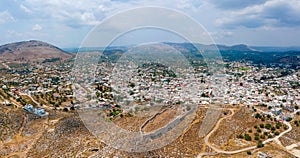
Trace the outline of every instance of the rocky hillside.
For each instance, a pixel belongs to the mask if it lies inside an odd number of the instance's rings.
[[[7,44],[0,46],[0,60],[8,62],[28,63],[29,62],[44,62],[62,60],[69,59],[72,55],[60,49],[59,48],[44,42],[32,40],[30,41],[26,41]]]

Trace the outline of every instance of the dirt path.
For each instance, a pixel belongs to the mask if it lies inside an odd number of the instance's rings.
[[[36,105],[40,106],[40,105],[37,101],[33,99],[31,95],[27,95]]]
[[[232,112],[230,115],[220,119],[217,123],[213,130],[205,137],[205,144],[207,145],[218,153],[229,154],[234,154],[238,153],[243,152],[257,148],[257,146],[254,146],[241,149],[232,151],[225,151],[214,146],[209,142],[209,137],[218,129],[221,122],[225,119],[233,116],[234,114],[233,108],[229,110]],[[264,144],[268,143],[272,141],[276,141],[279,144],[281,144],[281,141],[280,143],[279,138],[288,132],[290,132],[292,130],[292,126],[288,122],[284,121],[283,123],[287,125],[289,128],[285,131],[281,133],[277,136],[273,138],[268,139],[264,141],[263,140],[263,145]],[[203,156],[208,154],[201,153],[197,156],[200,157],[202,157]]]
[[[278,142],[279,146],[281,143],[279,140],[279,138],[283,136],[285,134],[291,131],[292,130],[292,126],[290,125],[291,124],[285,121],[283,123],[289,127],[286,131],[284,131],[277,136],[273,138],[268,139],[264,141],[263,140],[263,144],[265,144],[269,142],[274,141]]]
[[[48,118],[44,121],[42,129],[44,130],[40,130],[36,136],[32,138],[34,139],[32,143],[30,143],[28,147],[27,147],[25,151],[22,152],[22,156],[26,156],[28,152],[29,150],[30,152],[30,150],[33,146],[43,134],[47,129],[48,128],[48,124],[47,121],[48,123]]]
[[[18,133],[15,137],[13,141],[13,143],[12,142],[6,143],[5,144],[22,144],[27,147],[24,149],[26,150],[22,150],[15,152],[13,152],[6,156],[7,158],[13,156],[13,155],[17,155],[22,158],[26,158],[27,156],[27,154],[33,146],[43,134],[44,132],[48,127],[48,118],[43,121],[42,126],[38,132],[38,133],[32,136],[22,136],[22,133],[27,121],[27,118],[24,112],[23,116],[23,120],[22,125],[18,132]]]
[[[287,151],[291,154],[292,154],[297,157],[300,157],[300,150],[299,149],[295,149],[295,148],[300,147],[300,142],[296,143],[295,143],[285,147]]]
[[[225,151],[218,148],[212,145],[209,141],[210,136],[219,128],[220,124],[223,120],[233,116],[235,114],[233,109],[229,109],[231,112],[231,114],[227,116],[220,119],[217,123],[213,130],[210,133],[209,132],[205,138],[205,141],[206,145],[207,145],[214,150],[219,153],[232,154],[238,153],[240,152],[247,151],[253,149],[257,148],[255,147],[257,146],[254,146],[238,150],[232,151]]]

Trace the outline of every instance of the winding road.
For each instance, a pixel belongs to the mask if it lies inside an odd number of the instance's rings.
[[[206,145],[207,145],[218,153],[230,154],[234,154],[245,151],[251,150],[256,148],[256,146],[249,147],[233,151],[225,151],[216,147],[212,145],[209,141],[210,136],[218,129],[220,124],[223,120],[233,116],[234,115],[234,111],[233,109],[229,109],[231,112],[231,114],[227,116],[220,119],[217,123],[213,130],[205,137],[205,141]]]
[[[233,109],[229,109],[231,112],[231,114],[227,116],[220,119],[215,126],[213,130],[210,131],[205,138],[205,144],[211,148],[217,153],[230,154],[234,154],[247,151],[252,150],[257,148],[257,146],[253,146],[237,150],[231,151],[226,151],[218,148],[213,145],[209,142],[209,137],[218,129],[220,124],[223,120],[233,116],[234,114],[234,113]],[[283,123],[288,126],[288,129],[285,131],[281,133],[277,136],[273,138],[268,139],[264,141],[263,140],[263,145],[264,144],[268,143],[272,141],[276,141],[276,142],[281,144],[280,140],[279,139],[280,137],[289,132],[293,129],[292,128],[291,124],[285,121]],[[211,153],[202,153],[198,154],[197,158],[201,158],[202,156],[216,154],[213,152]],[[297,156],[296,154],[295,156]]]

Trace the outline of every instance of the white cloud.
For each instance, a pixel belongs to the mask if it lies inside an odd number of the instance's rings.
[[[241,26],[249,28],[266,27],[300,27],[300,0],[291,0],[287,1],[281,0],[270,0],[265,3],[244,8],[239,10],[231,11],[225,11],[227,16],[217,19],[216,22],[217,25],[229,28],[233,28]]]
[[[34,26],[33,24],[32,31],[38,31],[42,30],[42,26],[38,25],[40,24],[35,24]]]
[[[208,30],[208,35],[223,41],[217,41],[220,43],[233,43],[246,42],[259,43],[279,40],[297,43],[294,45],[299,45],[299,41],[295,36],[300,34],[300,4],[300,0],[233,0],[201,0],[163,0],[140,0],[136,1],[132,0],[66,0],[62,1],[56,0],[47,1],[43,0],[26,0],[20,1],[14,0],[12,1],[5,1],[0,7],[0,33],[6,34],[8,29],[12,26],[10,22],[14,21],[14,28],[18,33],[29,32],[33,35],[28,33],[21,37],[28,38],[35,38],[34,34],[40,34],[44,33],[49,36],[45,40],[50,39],[54,41],[61,41],[73,43],[80,43],[82,39],[91,28],[100,23],[104,19],[122,11],[143,6],[156,6],[177,9],[189,15],[204,26]],[[120,20],[113,24],[113,27],[126,27],[126,22],[130,23],[130,19],[120,24]],[[270,38],[264,34],[264,32],[273,32],[268,34],[278,38]],[[20,40],[18,36],[13,36],[8,39]],[[54,38],[58,34],[66,38]],[[7,41],[3,37],[0,41]],[[295,37],[293,40],[289,37]],[[141,17],[147,19],[149,17]],[[36,31],[41,29],[44,31]]]
[[[225,30],[224,35],[228,36],[232,36],[233,34],[234,33],[230,31],[226,31]]]
[[[84,13],[80,15],[80,20],[84,23],[88,24],[89,25],[96,25],[100,23],[99,19],[97,20],[94,14],[90,12],[84,12]]]
[[[266,2],[267,1],[269,0],[205,0],[212,4],[218,8],[226,10],[232,10],[241,9],[256,5],[262,4]]]
[[[83,26],[93,26],[98,24],[105,18],[114,14],[115,13],[126,10],[131,8],[135,8],[141,6],[156,6],[172,8],[188,11],[196,11],[197,9],[202,3],[198,2],[195,0],[180,0],[176,1],[168,0],[164,1],[158,0],[154,0],[150,1],[146,0],[134,1],[122,1],[100,0],[80,0],[76,1],[72,0],[56,1],[34,0],[26,0],[22,6],[21,6],[24,11],[33,12],[40,17],[52,19],[63,22],[65,24],[75,28]]]
[[[199,1],[191,0],[179,0],[181,1],[177,1],[176,6],[176,8],[181,9],[183,9],[187,11],[188,10],[197,11],[198,7],[203,3],[199,3]]]
[[[23,5],[22,3],[20,6],[21,10],[22,10],[27,13],[30,14],[32,14],[32,10],[31,10]]]
[[[105,17],[105,13],[110,11],[112,7],[111,2],[107,0],[97,1],[92,0],[80,1],[67,0],[61,1],[55,1],[33,0],[27,0],[25,3],[28,8],[35,13],[39,17],[55,20],[57,22],[61,22],[72,27],[78,27],[86,25],[95,25],[99,22]]]
[[[3,11],[5,12],[0,12],[0,24],[3,24],[7,22],[15,21],[14,17],[7,11]]]

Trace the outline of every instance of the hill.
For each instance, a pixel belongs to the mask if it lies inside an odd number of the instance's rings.
[[[196,46],[200,49],[205,50],[210,50],[215,51],[213,50],[226,51],[255,51],[255,50],[251,48],[246,45],[242,44],[229,46],[223,45],[218,45],[220,44],[214,45],[206,45],[202,44],[184,43],[175,43],[165,42],[165,44],[172,46],[176,48],[184,48],[190,51],[195,51],[196,49],[195,45]]]
[[[47,43],[39,41],[33,40],[29,40],[31,41],[25,41],[13,43],[11,43],[0,46],[0,60],[8,62],[24,63],[33,62],[44,62],[69,59],[72,55],[64,51],[59,48]]]
[[[252,48],[259,51],[266,52],[280,52],[295,51],[300,51],[300,47],[295,46],[291,47],[284,47],[268,46],[251,46],[251,48]]]
[[[229,46],[221,45],[217,45],[217,46],[220,51],[257,51],[244,44],[239,44],[237,45]]]

